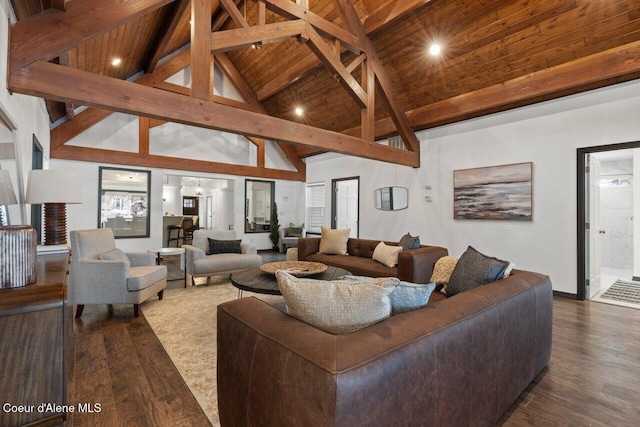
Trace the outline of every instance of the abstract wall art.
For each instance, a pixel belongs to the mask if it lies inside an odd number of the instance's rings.
[[[521,221],[532,221],[532,162],[522,163],[487,167],[458,170],[454,170],[454,219],[516,220]]]

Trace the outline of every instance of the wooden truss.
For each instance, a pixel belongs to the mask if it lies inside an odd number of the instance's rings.
[[[91,107],[51,132],[51,157],[92,161],[98,158],[105,162],[284,179],[306,180],[306,165],[297,153],[296,146],[315,150],[332,151],[414,167],[419,167],[419,144],[402,110],[363,25],[349,0],[335,1],[350,29],[346,30],[311,12],[304,5],[285,0],[259,0],[259,16],[257,25],[249,26],[233,0],[219,0],[226,16],[210,21],[212,0],[191,0],[192,33],[190,49],[159,66],[158,62],[169,35],[161,37],[146,67],[147,73],[134,82],[123,81],[77,70],[48,62],[87,40],[100,35],[134,18],[170,3],[166,0],[142,0],[122,3],[117,0],[76,0],[65,5],[64,12],[55,11],[19,22],[13,27],[11,37],[9,86],[12,91]],[[362,111],[361,133],[355,137],[269,116],[256,95],[224,52],[293,38],[309,47],[317,61],[329,69]],[[167,158],[149,153],[149,129],[167,121],[181,123],[245,135],[258,149],[258,166],[243,166],[197,160]],[[139,149],[137,153],[122,152],[64,145],[72,138],[109,115],[113,110],[140,116]],[[376,83],[408,150],[402,150],[375,143],[374,114]],[[226,72],[247,102],[241,102],[213,95],[213,61]],[[264,158],[265,139],[274,140],[297,171],[266,169]],[[189,65],[191,66],[191,89],[170,84],[164,80]],[[188,0],[178,0],[166,20],[167,27],[172,31],[189,4]],[[347,49],[359,55],[355,61],[345,66],[340,59],[341,49]],[[265,23],[266,8],[290,20],[277,23]],[[233,20],[237,29],[219,31],[227,18]],[[105,17],[98,24],[87,16],[97,11]],[[358,82],[351,74],[360,66],[362,81]],[[399,14],[426,2],[411,2]],[[381,13],[394,13],[381,7]]]

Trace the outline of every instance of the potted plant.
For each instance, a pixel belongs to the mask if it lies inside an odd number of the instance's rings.
[[[278,217],[277,204],[274,202],[271,209],[270,222],[270,238],[272,242],[273,246],[273,250],[277,252],[278,250],[278,246],[280,235],[279,229],[280,227]]]

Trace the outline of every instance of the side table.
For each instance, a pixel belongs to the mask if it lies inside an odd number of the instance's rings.
[[[164,256],[170,256],[181,255],[181,264],[184,268],[184,287],[187,288],[187,276],[186,269],[185,250],[184,248],[180,248],[166,247],[168,248],[151,249],[146,252],[156,254],[156,261],[157,265],[161,265]]]

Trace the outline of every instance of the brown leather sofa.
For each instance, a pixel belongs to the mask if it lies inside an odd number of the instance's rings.
[[[310,326],[255,298],[242,298],[218,306],[218,408],[222,426],[397,426],[401,425],[432,426],[493,425],[549,362],[552,342],[552,287],[548,277],[537,273],[515,270],[510,277],[439,301],[432,301],[424,308],[395,316],[351,334],[333,335]]]
[[[396,277],[401,280],[416,283],[429,283],[436,260],[448,255],[447,249],[435,246],[423,246],[419,248],[400,252],[398,259],[398,265],[394,267],[388,267],[372,259],[373,253],[380,240],[355,239],[350,237],[347,244],[347,255],[331,255],[318,253],[321,238],[304,238],[298,240],[298,260],[303,261],[314,261],[345,269],[356,275],[375,277]],[[397,242],[384,242],[388,245],[397,246]]]

